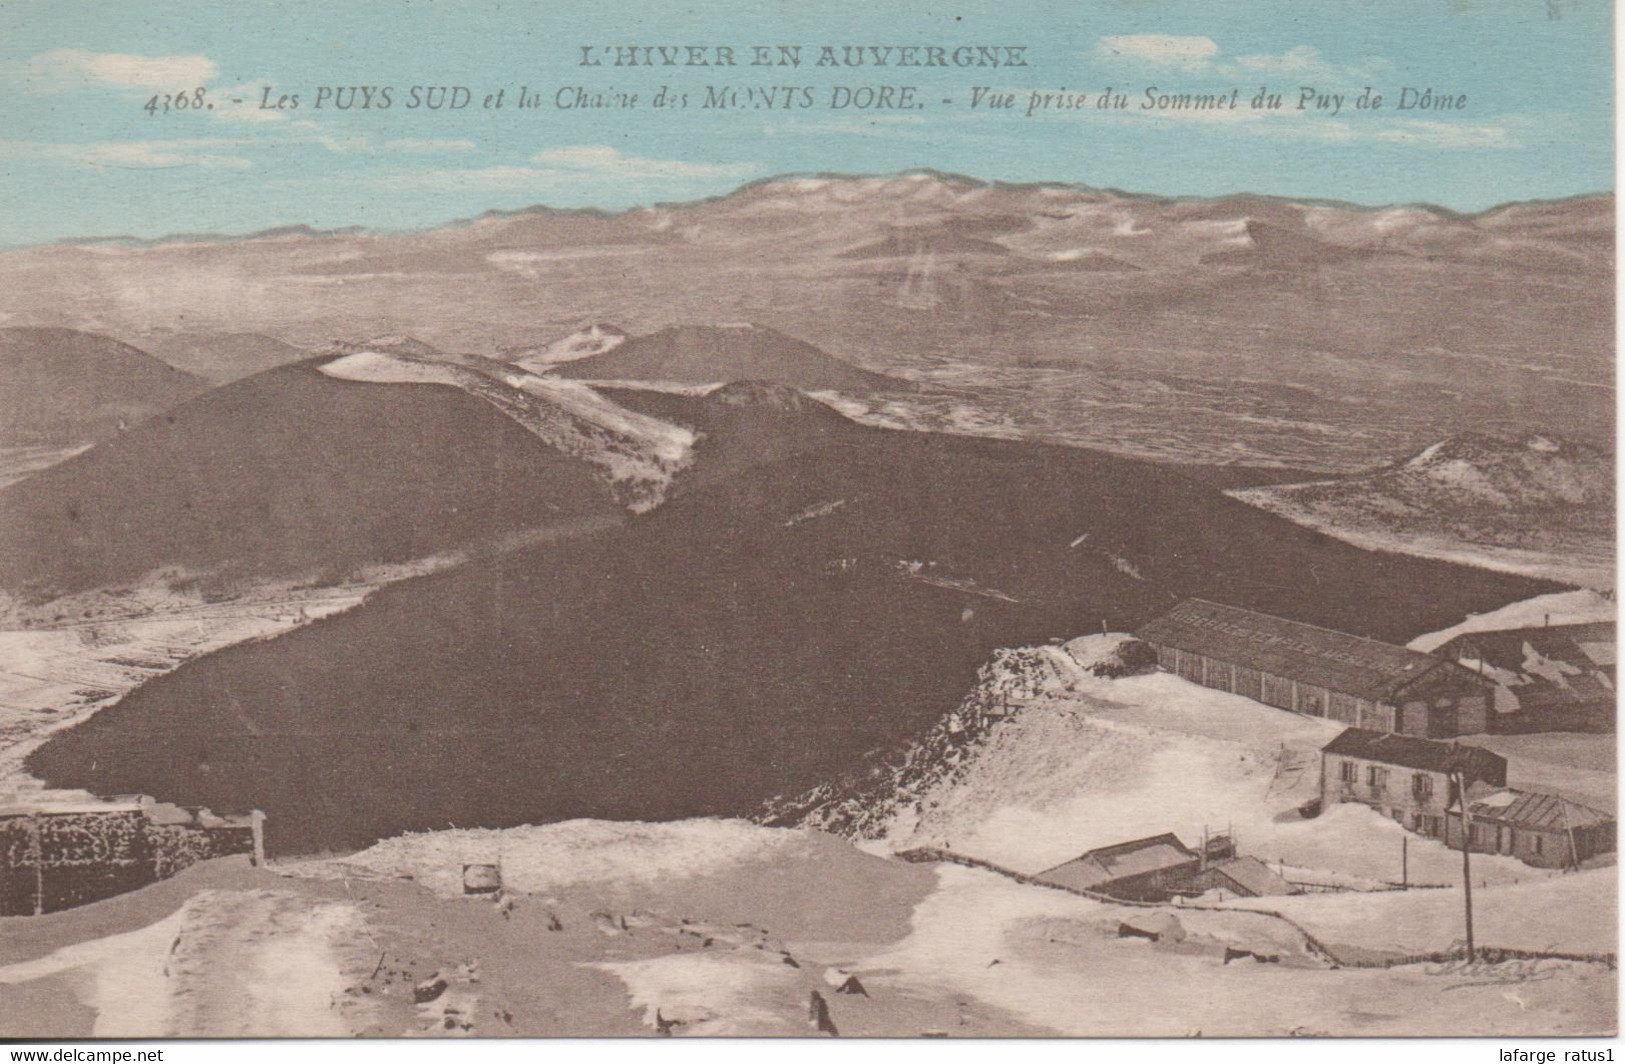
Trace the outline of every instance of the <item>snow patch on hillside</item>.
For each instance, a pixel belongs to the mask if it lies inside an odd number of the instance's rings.
[[[514,364],[526,370],[543,371],[550,366],[608,352],[625,342],[627,334],[616,326],[600,323],[594,323],[541,347],[523,351],[511,359]]]
[[[679,1023],[684,1036],[764,1036],[802,1033],[806,1027],[793,1016],[766,1006],[789,997],[801,973],[783,964],[780,954],[755,951],[720,953],[683,953],[636,961],[598,963],[591,966],[618,976],[626,986],[632,1007],[643,1010],[643,1023],[656,1030],[660,1022]]]
[[[503,377],[505,382],[531,395],[546,399],[579,417],[630,438],[642,441],[651,453],[663,462],[674,467],[684,464],[690,459],[696,436],[691,430],[627,409],[607,399],[587,385],[576,381],[527,373],[516,373]]]
[[[1466,632],[1502,630],[1541,626],[1547,624],[1558,625],[1616,620],[1618,603],[1611,597],[1589,588],[1538,596],[1512,603],[1497,610],[1471,616],[1451,627],[1419,636],[1408,643],[1409,649],[1430,652]]]

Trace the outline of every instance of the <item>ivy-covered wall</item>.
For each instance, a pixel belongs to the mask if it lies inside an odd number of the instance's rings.
[[[138,809],[61,813],[46,812],[0,817],[0,915],[28,915],[70,908],[132,890],[170,876],[202,859],[254,851],[251,826],[206,827],[186,825],[155,825]]]

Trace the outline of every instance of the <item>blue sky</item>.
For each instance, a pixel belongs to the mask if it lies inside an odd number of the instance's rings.
[[[992,180],[1077,182],[1155,194],[1209,196],[1241,191],[1370,203],[1429,202],[1469,211],[1508,201],[1601,191],[1613,187],[1612,5],[1604,0],[1378,0],[1368,3],[1255,0],[971,0],[952,6],[843,0],[574,3],[563,0],[370,0],[264,3],[11,0],[0,7],[0,197],[0,245],[94,235],[251,230],[285,224],[419,228],[492,209],[537,204],[617,208],[719,194],[757,177],[815,171],[886,173],[926,166]],[[730,45],[743,62],[751,45],[802,44],[802,68],[580,68],[580,45]],[[814,68],[822,45],[1025,45],[1025,68]],[[700,109],[705,89],[778,86],[809,86],[816,106],[792,111]],[[916,85],[923,107],[903,113],[827,108],[834,86]],[[1242,92],[1236,113],[1142,111],[1144,88],[1170,92]],[[313,108],[320,86],[391,86],[389,110]],[[558,89],[637,91],[641,106],[630,110],[557,109]],[[458,112],[406,108],[411,86],[467,85],[473,106]],[[1396,111],[1404,86],[1467,95],[1465,110]],[[201,86],[215,109],[146,114],[152,95]],[[1085,92],[1085,109],[1025,117],[1031,91]],[[968,107],[975,86],[1017,94],[1015,115]],[[1294,109],[1302,86],[1345,97],[1340,113]],[[687,111],[655,110],[647,105],[660,86],[691,95]],[[1264,85],[1286,97],[1281,112],[1252,113],[1246,101]],[[1129,96],[1128,110],[1103,112],[1091,104],[1107,85]],[[1368,84],[1388,98],[1380,112],[1353,111],[1352,102]],[[262,111],[265,89],[301,97],[298,110]],[[540,91],[541,109],[514,108],[519,85]],[[506,108],[484,110],[483,96],[504,88]]]

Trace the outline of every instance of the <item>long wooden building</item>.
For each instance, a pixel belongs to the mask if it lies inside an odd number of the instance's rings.
[[[1238,694],[1277,708],[1338,721],[1358,728],[1441,739],[1486,731],[1493,683],[1452,661],[1346,633],[1200,599],[1190,599],[1139,629],[1138,637],[1156,649],[1159,666],[1194,683]]]

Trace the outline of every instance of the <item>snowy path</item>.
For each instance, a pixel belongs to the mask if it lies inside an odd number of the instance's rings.
[[[364,973],[370,945],[359,911],[348,903],[320,902],[272,891],[203,891],[166,918],[139,930],[65,947],[45,957],[0,968],[0,984],[16,984],[66,974],[74,994],[97,1013],[92,1035],[107,1038],[182,1037],[348,1037],[365,1025],[365,1006],[343,995],[344,988]]]

